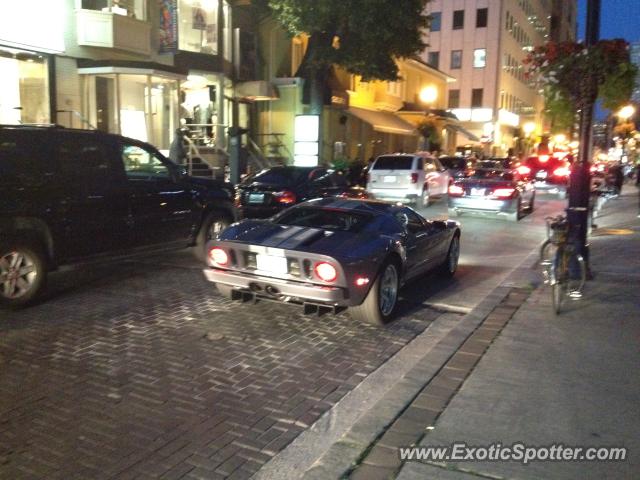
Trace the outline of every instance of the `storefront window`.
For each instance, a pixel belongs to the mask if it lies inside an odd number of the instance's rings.
[[[84,86],[84,114],[97,129],[107,132],[116,133],[150,143],[162,150],[168,150],[178,123],[178,81],[173,79],[141,74],[112,74],[110,75],[85,75]]]
[[[218,0],[179,0],[178,4],[179,10],[179,49],[182,50],[201,53],[218,54],[218,11],[219,5]]]
[[[0,123],[14,124],[19,123],[50,123],[48,83],[48,71],[47,60],[44,56],[16,50],[0,50],[0,101]]]
[[[199,72],[189,75],[187,81],[181,83],[180,102],[180,121],[190,129],[191,137],[199,143],[205,145],[222,147],[220,139],[224,142],[224,120],[221,107],[222,96],[220,94],[222,86],[221,77],[203,72]]]
[[[141,20],[146,20],[146,0],[80,0],[80,8],[90,10],[95,10],[105,12],[110,12],[116,14],[132,17]]]

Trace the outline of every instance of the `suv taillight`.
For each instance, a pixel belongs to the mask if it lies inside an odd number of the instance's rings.
[[[418,179],[419,177],[418,173],[411,173],[410,179],[411,177],[411,183],[414,184],[418,183]]]

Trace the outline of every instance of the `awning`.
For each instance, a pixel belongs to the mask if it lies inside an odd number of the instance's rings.
[[[270,82],[264,81],[250,81],[237,84],[236,87],[236,97],[242,100],[255,101],[260,101],[275,100],[279,99],[279,94],[277,90]]]
[[[363,108],[350,107],[348,109],[348,113],[371,125],[375,131],[394,134],[405,135],[416,135],[415,127],[411,124],[403,120],[392,113],[362,109]]]
[[[459,132],[470,140],[477,142],[481,140],[475,135],[460,125],[451,124],[447,126],[455,131]]]

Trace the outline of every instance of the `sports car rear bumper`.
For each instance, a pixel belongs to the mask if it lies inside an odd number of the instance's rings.
[[[292,282],[286,280],[212,268],[208,268],[203,271],[207,279],[212,282],[230,286],[235,289],[250,291],[259,296],[263,296],[272,299],[285,301],[289,300],[309,301],[323,303],[330,305],[349,306],[349,295],[346,289],[338,287],[332,287],[299,282]]]
[[[483,197],[449,197],[448,202],[448,207],[457,211],[468,212],[482,212],[502,214],[506,214],[513,213],[517,207],[517,199],[505,199],[507,200],[494,199]]]

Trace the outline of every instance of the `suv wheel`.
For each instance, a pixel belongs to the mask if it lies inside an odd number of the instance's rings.
[[[232,223],[231,215],[221,211],[214,211],[207,215],[201,226],[196,242],[195,249],[195,254],[197,258],[204,261],[206,258],[206,244],[215,237]]]
[[[10,244],[0,246],[0,303],[10,306],[23,306],[35,299],[44,289],[46,282],[46,265],[44,256],[38,249],[22,244]]]
[[[420,196],[417,201],[417,206],[420,208],[425,208],[429,206],[430,202],[430,193],[428,188],[424,188]]]

